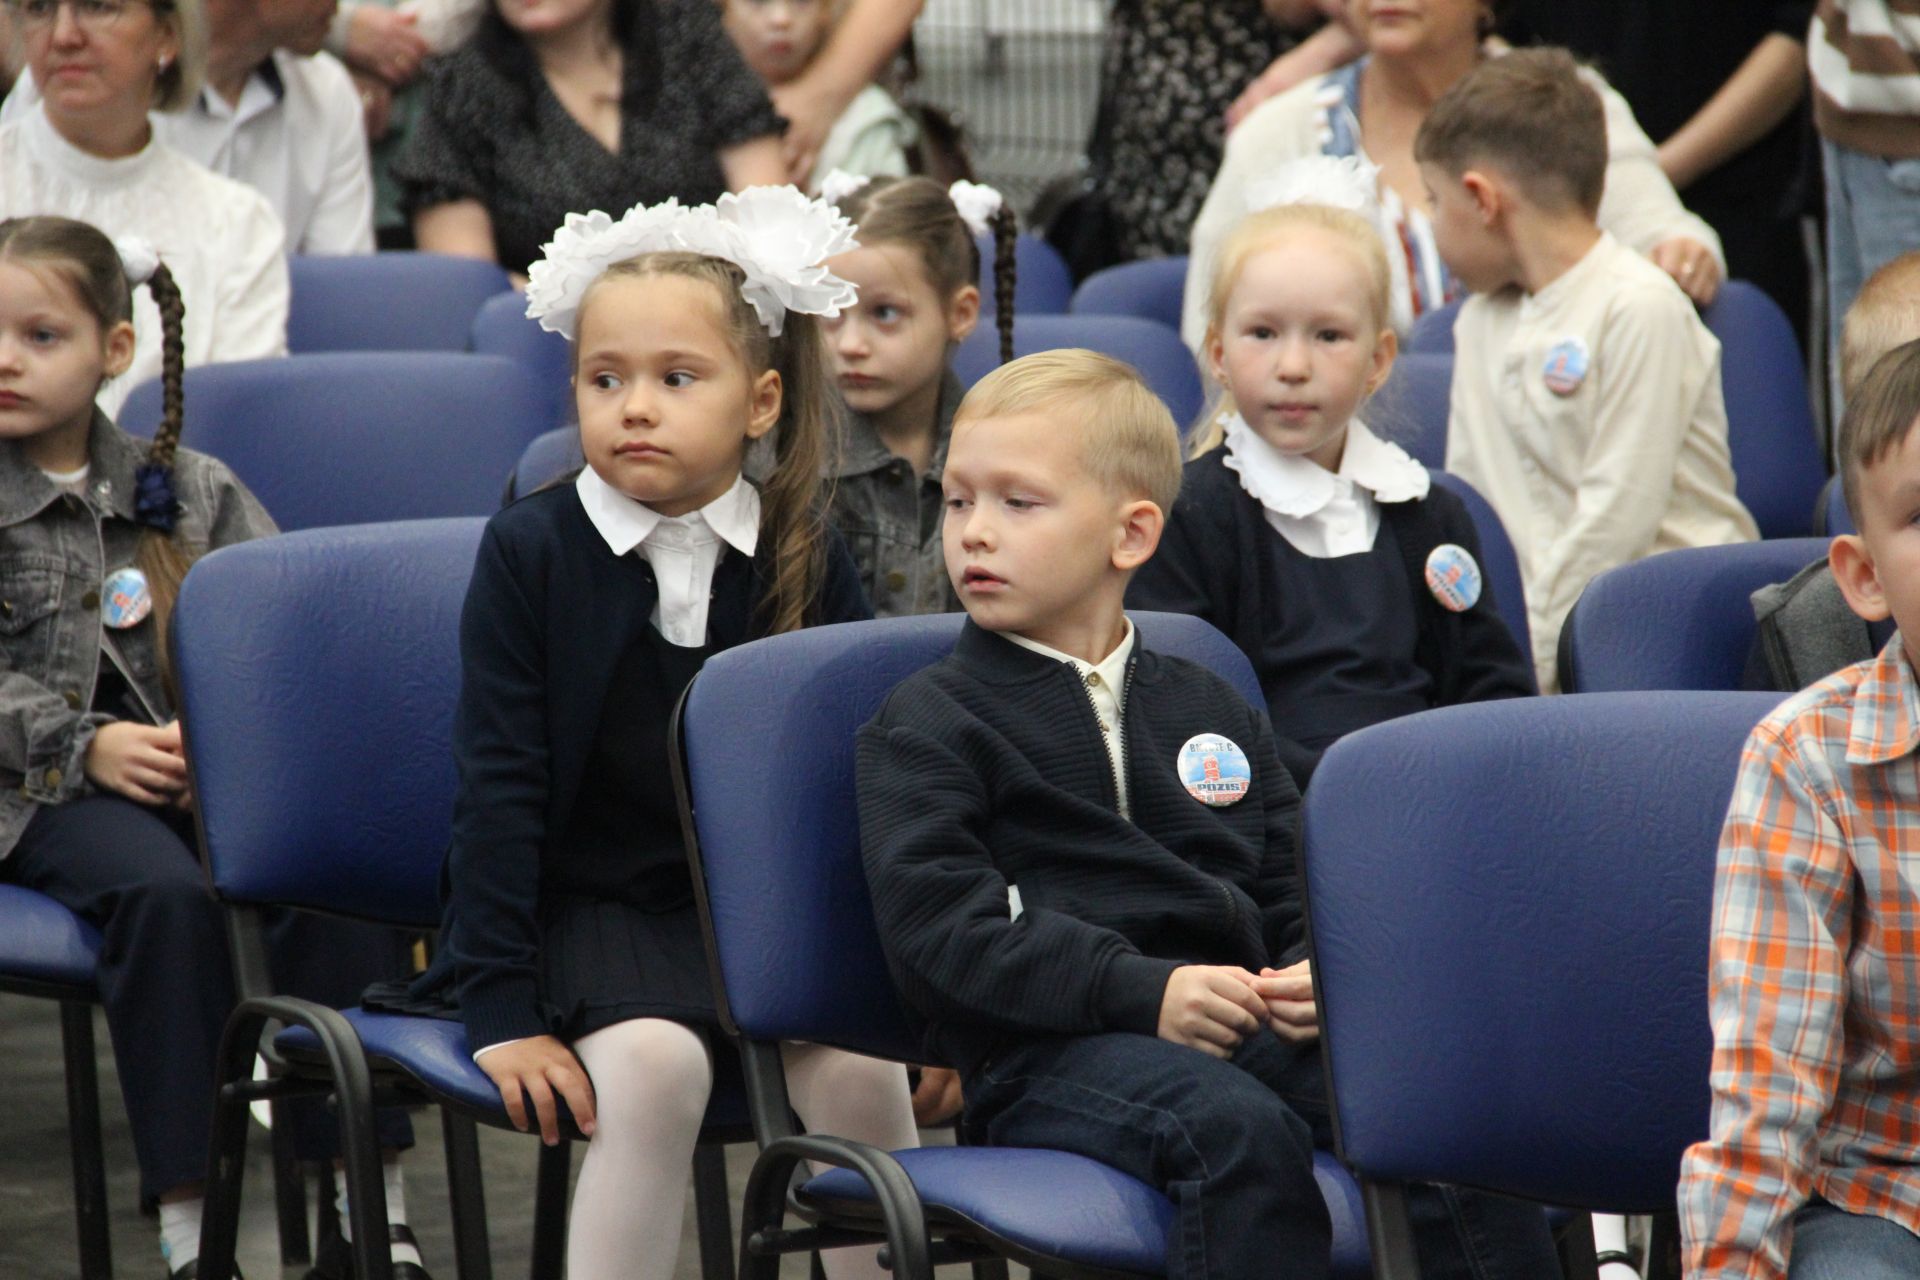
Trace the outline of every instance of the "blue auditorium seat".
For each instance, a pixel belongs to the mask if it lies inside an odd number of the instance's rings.
[[[1453,366],[1452,354],[1409,353],[1397,357],[1386,382],[1362,410],[1362,416],[1376,432],[1399,444],[1428,467],[1437,469],[1445,466]]]
[[[1167,405],[1184,436],[1203,408],[1203,389],[1194,357],[1181,341],[1177,331],[1155,321],[1115,315],[1016,315],[1015,357],[1061,348],[1089,348],[1133,365]],[[991,320],[983,318],[976,330],[958,347],[951,364],[963,387],[970,387],[999,365],[999,336]]]
[[[1042,236],[1022,232],[1015,239],[1015,314],[1053,315],[1066,312],[1073,293],[1072,277],[1064,259]],[[996,253],[994,237],[990,234],[975,238],[980,255],[980,271],[977,283],[981,294],[982,327],[990,327],[990,317],[997,309],[994,266]]]
[[[1074,292],[1069,309],[1072,314],[1122,315],[1157,321],[1178,332],[1181,324],[1185,283],[1189,259],[1184,255],[1148,259],[1125,263],[1096,272],[1083,280]]]
[[[289,261],[291,280],[288,345],[293,354],[353,351],[459,351],[467,349],[469,328],[482,303],[512,288],[507,273],[496,264],[472,258],[419,252],[384,252],[375,254],[344,256],[295,255]]]
[[[508,359],[455,352],[351,352],[205,365],[186,371],[184,445],[226,461],[284,530],[387,521],[490,514],[498,505],[501,482],[529,442],[549,425],[549,416],[528,373]],[[121,424],[137,435],[150,436],[160,418],[158,384],[137,388],[122,412]]]
[[[1417,317],[1402,349],[1404,353],[1451,355],[1455,354],[1454,329],[1462,304],[1462,300],[1457,300]]]
[[[1485,583],[1493,591],[1495,604],[1531,671],[1532,665],[1530,625],[1523,581],[1516,551],[1502,521],[1482,495],[1461,477],[1429,467],[1432,480],[1460,498],[1467,508],[1480,542],[1480,560]]]
[[[1522,699],[1445,708],[1369,727],[1341,739],[1324,756],[1304,803],[1304,868],[1325,1052],[1341,1157],[1362,1181],[1380,1280],[1416,1280],[1401,1186],[1414,1180],[1452,1183],[1598,1213],[1671,1213],[1681,1152],[1708,1133],[1710,1034],[1706,985],[1716,846],[1744,739],[1778,699],[1770,694],[1659,693]]]
[[[1785,581],[1826,554],[1827,539],[1799,538],[1668,551],[1597,574],[1583,591],[1562,630],[1559,681],[1566,692],[1622,692],[1648,690],[1738,691],[1757,628],[1749,597],[1762,586]]]
[[[585,465],[577,427],[557,428],[540,436],[529,444],[508,478],[504,500],[510,502],[555,482]]]
[[[1829,538],[1845,534],[1854,534],[1858,531],[1846,501],[1843,488],[1837,476],[1830,480],[1822,493],[1822,508],[1824,513],[1823,528],[1815,532]]]
[[[450,836],[456,781],[450,739],[460,676],[458,618],[484,522],[462,518],[317,530],[221,548],[199,561],[186,578],[173,618],[173,652],[203,850],[213,891],[227,908],[241,955],[259,954],[259,911],[286,906],[426,931],[440,923],[439,873]],[[208,1185],[202,1273],[223,1274],[237,1227],[250,1099],[329,1091],[337,1099],[359,1277],[387,1276],[383,1190],[373,1125],[372,1092],[441,1107],[446,1130],[456,1252],[462,1276],[485,1275],[487,1244],[473,1121],[509,1128],[497,1091],[470,1056],[459,1022],[354,1009],[337,1012],[309,1002],[244,989],[223,1043],[213,1140],[220,1174]],[[566,1144],[542,1150],[535,1219],[535,1275],[557,1277],[561,1267],[568,1159]],[[725,1206],[724,1169],[716,1142],[744,1137],[741,1100],[719,1089],[695,1164],[698,1196]],[[246,1087],[262,1028],[270,1018],[288,1026],[274,1038],[275,1073],[267,1084]],[[717,1230],[702,1232],[703,1250],[729,1251],[723,1207]]]
[[[929,1274],[921,1220],[942,1240],[967,1242],[1047,1273],[1093,1276],[1163,1274],[1171,1207],[1159,1192],[1096,1162],[1059,1152],[943,1146],[890,1154],[793,1129],[778,1065],[778,1044],[798,1039],[911,1062],[925,1059],[918,1023],[900,1002],[885,966],[860,858],[854,788],[854,736],[897,682],[949,652],[963,619],[946,615],[812,628],[728,650],[711,658],[688,690],[676,719],[675,778],[696,869],[696,893],[715,964],[722,1025],[741,1039],[748,1064],[749,1102],[764,1143],[745,1196],[743,1238],[752,1240],[781,1226],[789,1177],[803,1158],[839,1167],[802,1185],[797,1201],[830,1228],[886,1235],[896,1276],[921,1280]],[[1135,613],[1143,644],[1207,665],[1259,706],[1261,691],[1248,662],[1222,633],[1183,614]],[[1349,1182],[1331,1159],[1315,1168],[1336,1223],[1336,1275],[1367,1276],[1367,1252]],[[742,1262],[742,1280],[772,1280],[781,1250],[749,1250]],[[741,759],[779,758],[783,768],[741,770]],[[788,1239],[786,1252],[810,1246],[804,1234]]]
[[[1737,495],[1755,519],[1763,538],[1799,537],[1810,533],[1818,494],[1827,474],[1818,439],[1802,356],[1790,323],[1777,304],[1753,284],[1731,279],[1701,317],[1722,344],[1722,377]]]
[[[561,335],[543,329],[525,314],[526,296],[517,290],[491,298],[473,318],[467,347],[476,354],[500,356],[516,361],[527,372],[547,407],[547,419],[541,429],[553,428],[572,423],[575,415],[572,381],[572,355],[570,343]]]

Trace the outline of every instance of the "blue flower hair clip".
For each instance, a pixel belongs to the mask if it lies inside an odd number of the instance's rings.
[[[135,522],[169,535],[174,531],[181,508],[174,489],[172,467],[149,462],[137,467],[136,475]]]

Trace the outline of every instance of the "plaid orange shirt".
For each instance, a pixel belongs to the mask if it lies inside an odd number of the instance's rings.
[[[1815,1194],[1847,1212],[1880,1216],[1920,1233],[1920,757],[1920,690],[1897,633],[1878,657],[1836,673],[1781,705],[1749,737],[1719,846],[1709,995],[1713,1033],[1711,1138],[1688,1149],[1682,1164],[1679,1203],[1686,1277],[1786,1277],[1793,1214]]]

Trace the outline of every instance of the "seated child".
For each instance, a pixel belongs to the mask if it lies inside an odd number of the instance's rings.
[[[1556,657],[1562,623],[1588,581],[1601,571],[1664,550],[1755,539],[1758,529],[1735,495],[1720,377],[1720,350],[1673,279],[1594,224],[1607,166],[1603,106],[1565,51],[1534,48],[1482,62],[1437,101],[1416,136],[1415,152],[1432,204],[1436,243],[1449,266],[1474,292],[1458,316],[1446,467],[1475,485],[1501,516],[1519,555],[1540,688],[1557,688]]]
[[[857,760],[862,842],[879,932],[903,997],[929,1020],[928,1050],[963,1073],[965,1137],[980,1144],[1061,1148],[1097,1159],[1163,1189],[1179,1211],[1167,1265],[1170,1278],[1326,1275],[1330,1222],[1312,1173],[1312,1150],[1330,1138],[1295,858],[1298,791],[1279,761],[1265,714],[1204,668],[1154,652],[1121,609],[1128,578],[1152,555],[1181,478],[1176,432],[1166,408],[1129,367],[1091,352],[1061,349],[1016,360],[980,381],[959,407],[944,477],[946,563],[969,618],[951,656],[901,683],[860,737]],[[1540,1210],[1491,1197],[1426,1188],[1411,1193],[1427,1275],[1556,1276],[1557,1267]],[[1459,1231],[1482,1245],[1475,1267],[1458,1256]]]
[[[1427,469],[1354,416],[1389,374],[1397,343],[1386,313],[1390,280],[1382,240],[1369,219],[1349,207],[1293,202],[1252,214],[1231,234],[1218,257],[1203,358],[1222,390],[1222,404],[1201,432],[1157,554],[1141,568],[1127,594],[1133,607],[1193,613],[1225,631],[1246,653],[1261,681],[1281,757],[1303,791],[1324,749],[1350,731],[1431,707],[1533,693],[1532,669],[1502,620],[1478,567],[1478,535],[1461,499],[1431,483]],[[1287,169],[1318,193],[1354,178],[1345,196],[1370,203],[1374,183],[1350,167],[1319,161]]]
[[[1002,360],[1012,357],[1014,218],[996,190],[962,181],[947,189],[924,177],[870,179],[838,171],[829,175],[822,195],[855,224],[858,247],[831,258],[829,269],[858,288],[858,299],[824,324],[844,413],[842,439],[834,457],[829,520],[848,542],[877,617],[951,611],[958,607],[945,571],[940,542],[941,472],[961,388],[949,365],[955,347],[972,333],[980,317],[978,236],[991,233],[996,241],[995,275]]]
[[[772,89],[798,78],[825,44],[836,18],[836,0],[722,0],[722,23],[750,68]],[[919,138],[915,124],[886,90],[871,83],[856,94],[826,135],[806,186],[809,191],[820,192],[825,177],[836,170],[867,175],[906,175],[909,171],[907,149]]]
[[[1795,692],[1849,664],[1869,658],[1883,646],[1891,623],[1867,624],[1848,608],[1824,556],[1784,583],[1772,584],[1753,593],[1752,601],[1758,626],[1743,685],[1749,688]],[[1920,337],[1920,250],[1889,261],[1866,281],[1844,319],[1839,373],[1843,397],[1850,401],[1875,363],[1892,349]]]
[[[1920,635],[1920,531],[1920,342],[1910,342],[1881,359],[1849,401],[1839,445],[1842,484],[1859,533],[1834,540],[1829,563],[1848,604],[1863,620],[1893,619],[1899,629],[1877,656],[1845,668],[1780,705],[1747,741],[1719,847],[1711,955],[1712,1113],[1709,1139],[1688,1149],[1682,1162],[1679,1203],[1685,1273],[1690,1279],[1839,1277],[1870,1280],[1920,1276],[1920,1183],[1912,1136],[1920,1129],[1920,1074],[1914,1064],[1920,1013],[1920,952],[1913,939],[1920,898],[1913,862],[1920,853],[1920,687],[1914,638]]]

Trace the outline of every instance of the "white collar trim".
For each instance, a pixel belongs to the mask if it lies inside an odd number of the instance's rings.
[[[1300,519],[1319,512],[1342,493],[1341,480],[1371,493],[1378,502],[1394,503],[1424,499],[1432,481],[1425,467],[1397,445],[1379,438],[1357,418],[1350,423],[1338,476],[1303,456],[1284,454],[1263,439],[1236,412],[1225,420],[1225,466],[1238,474],[1242,488],[1275,515]]]
[[[1111,687],[1118,689],[1123,686],[1126,664],[1134,648],[1135,631],[1130,618],[1125,620],[1126,628],[1123,638],[1110,654],[1099,663],[1094,664],[1013,632],[1002,633],[1007,639],[1024,648],[1046,657],[1073,665],[1083,676],[1088,672],[1098,672]]]
[[[589,466],[582,469],[575,486],[588,518],[617,557],[632,552],[663,526],[678,525],[696,536],[703,526],[742,554],[751,557],[756,549],[762,505],[757,490],[740,475],[726,492],[703,508],[679,517],[668,517],[611,487]]]

